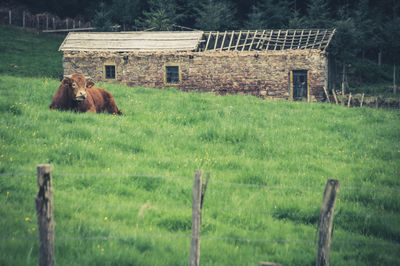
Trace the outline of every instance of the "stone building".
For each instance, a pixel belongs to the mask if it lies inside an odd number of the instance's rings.
[[[59,48],[64,52],[63,61],[64,74],[81,73],[96,81],[113,81],[134,86],[161,87],[176,87],[185,91],[212,92],[218,94],[249,94],[265,98],[276,98],[292,100],[303,100],[312,101],[325,99],[324,88],[327,88],[328,78],[328,64],[326,49],[335,31],[331,30],[259,30],[253,31],[205,32],[200,31],[172,32],[120,32],[116,33],[70,32]]]

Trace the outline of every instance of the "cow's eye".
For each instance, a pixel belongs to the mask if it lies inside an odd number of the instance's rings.
[[[78,87],[76,83],[74,83],[76,82],[72,83],[72,87],[75,88],[77,88]]]

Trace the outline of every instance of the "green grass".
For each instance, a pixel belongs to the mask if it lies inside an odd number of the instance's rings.
[[[50,75],[16,74],[11,70],[0,75],[0,248],[0,265],[37,265],[38,245],[37,223],[33,200],[37,192],[36,165],[42,163],[51,163],[53,167],[56,242],[55,247],[56,262],[60,265],[186,265],[189,257],[191,226],[192,177],[196,168],[211,173],[211,180],[206,193],[202,223],[201,262],[205,265],[256,265],[260,261],[273,261],[286,265],[314,265],[317,247],[314,242],[323,192],[328,177],[341,180],[341,188],[335,210],[331,265],[400,265],[400,174],[400,111],[363,108],[343,108],[337,105],[262,100],[253,97],[187,93],[171,89],[134,88],[116,84],[97,84],[112,92],[124,116],[53,111],[48,108],[59,81],[53,78],[59,66]],[[31,55],[29,60],[48,61],[46,54],[38,56]],[[52,46],[57,47],[60,41],[54,40]]]
[[[16,27],[0,25],[1,40],[0,41],[0,74],[4,74],[16,76],[43,77],[59,78],[63,74],[62,65],[62,52],[57,51],[64,37],[59,35],[51,35],[27,31],[23,31]]]

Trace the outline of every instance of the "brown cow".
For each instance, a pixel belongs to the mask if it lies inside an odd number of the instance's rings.
[[[73,74],[63,79],[61,84],[56,92],[50,105],[50,109],[69,110],[84,112],[108,112],[108,113],[121,115],[122,114],[118,108],[113,96],[106,89],[94,87],[94,82],[90,81],[86,82],[84,75],[80,74]]]

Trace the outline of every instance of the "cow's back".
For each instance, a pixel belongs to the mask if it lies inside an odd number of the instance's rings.
[[[96,110],[96,112],[108,112],[112,114],[121,114],[115,102],[114,98],[111,93],[106,90],[102,88],[94,87],[90,87],[92,88],[87,88],[87,92],[93,100]]]

